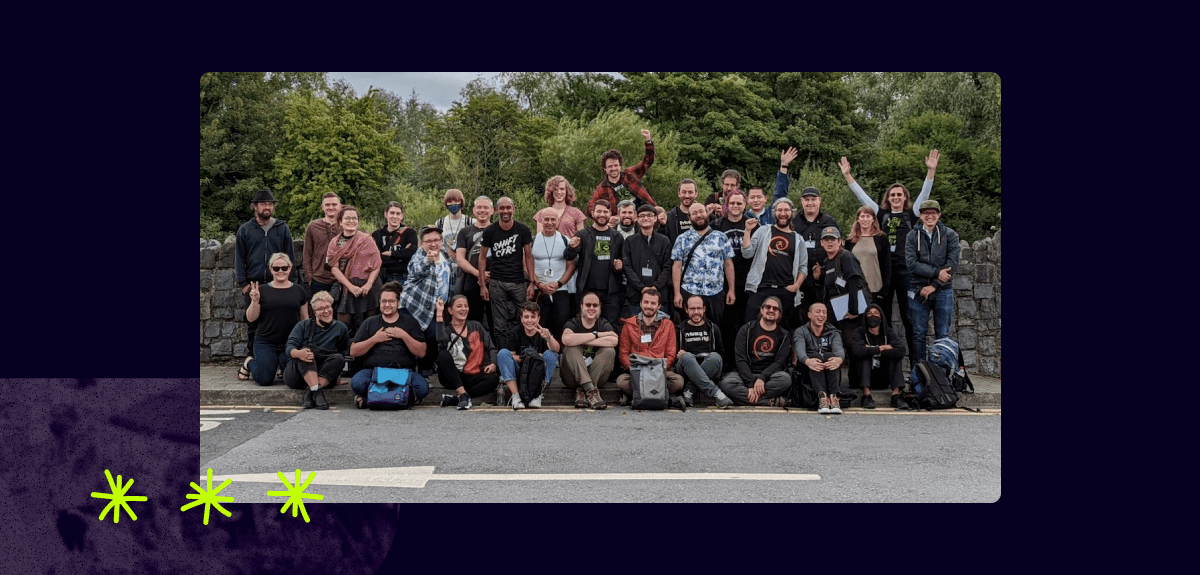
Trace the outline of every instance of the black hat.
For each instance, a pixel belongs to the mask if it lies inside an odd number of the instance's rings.
[[[819,191],[815,187],[806,187],[803,191],[801,195],[802,197],[807,196],[815,196],[820,197]]]
[[[253,199],[252,198],[252,203],[266,202],[270,202],[274,203],[276,201],[272,193],[269,189],[263,189],[257,191]]]

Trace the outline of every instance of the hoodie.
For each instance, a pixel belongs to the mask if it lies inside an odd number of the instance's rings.
[[[880,331],[878,335],[870,333],[864,319],[864,324],[853,331],[851,337],[851,356],[859,358],[864,358],[876,356],[880,356],[891,359],[901,359],[907,355],[907,350],[904,338],[900,337],[885,319],[880,326]],[[868,305],[867,311],[873,308],[879,310],[883,318],[887,318],[881,306],[877,304]],[[877,347],[886,344],[893,346],[891,350],[880,352]]]
[[[940,282],[937,277],[941,269],[950,268],[952,274],[956,272],[960,261],[961,251],[959,236],[955,231],[945,226],[939,218],[931,237],[926,235],[924,224],[910,231],[906,239],[905,254],[906,266],[910,274],[910,289],[915,291],[932,284],[939,290],[949,289],[951,282]]]

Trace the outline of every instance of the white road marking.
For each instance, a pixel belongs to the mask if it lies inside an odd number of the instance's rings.
[[[242,414],[251,412],[248,410],[218,410],[200,409],[200,416],[218,415],[237,414]]]
[[[611,480],[730,480],[777,481],[820,480],[820,476],[815,474],[700,473],[606,473],[584,474],[434,474],[434,466],[426,466],[316,471],[311,485],[328,485],[378,487],[403,487],[422,488],[429,480],[468,481],[588,481]],[[272,473],[213,476],[214,481],[232,480],[237,482],[279,483],[278,475]],[[284,470],[285,477],[290,470]]]

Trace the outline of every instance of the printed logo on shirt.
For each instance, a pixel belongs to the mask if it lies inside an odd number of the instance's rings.
[[[517,250],[517,243],[519,239],[519,234],[513,234],[513,235],[495,244],[491,249],[491,253],[497,257],[503,257],[515,254]]]
[[[773,256],[778,255],[784,255],[791,248],[789,236],[785,235],[773,235],[769,243],[768,253]]]
[[[775,356],[775,339],[767,335],[759,335],[753,343],[752,348],[755,355],[756,359],[762,359]]]
[[[608,256],[611,256],[611,244],[610,246],[611,236],[596,236],[596,239],[593,254],[598,257],[604,257],[601,259],[608,259]]]

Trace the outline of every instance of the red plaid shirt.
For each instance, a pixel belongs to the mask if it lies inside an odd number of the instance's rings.
[[[653,206],[657,205],[646,189],[641,185],[641,179],[655,160],[653,142],[646,142],[645,147],[645,155],[641,162],[621,172],[618,185],[622,185],[633,193],[636,198]],[[621,200],[617,198],[614,185],[605,177],[597,186],[587,206],[587,213],[590,218],[596,201],[603,198],[609,202],[610,209],[615,215],[617,203]]]

